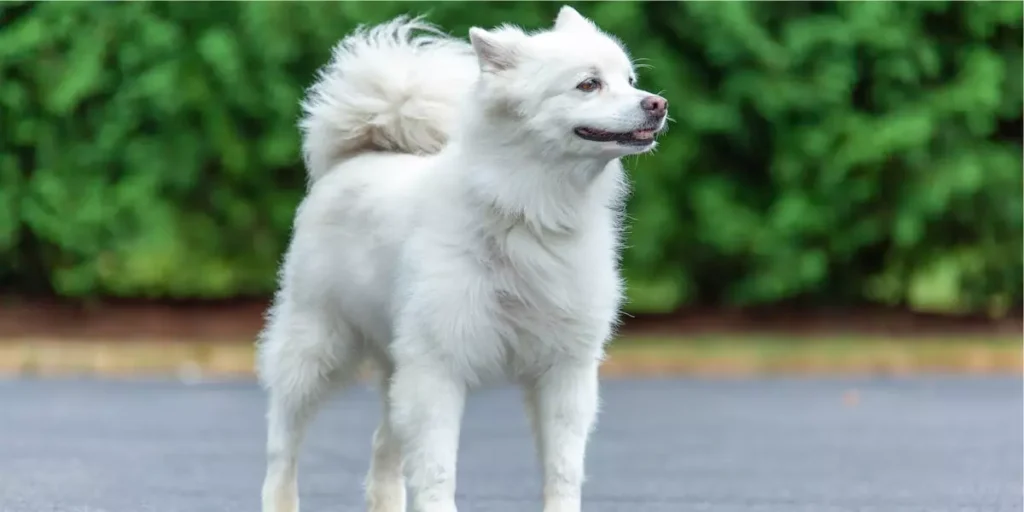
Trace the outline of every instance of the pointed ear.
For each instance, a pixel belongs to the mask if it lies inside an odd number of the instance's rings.
[[[482,70],[492,72],[500,71],[512,68],[517,62],[517,40],[506,30],[492,32],[473,26],[469,31],[469,37],[473,48],[478,58]]]
[[[560,10],[555,22],[555,30],[561,31],[576,30],[597,30],[596,25],[591,21],[583,16],[572,7],[565,5]]]

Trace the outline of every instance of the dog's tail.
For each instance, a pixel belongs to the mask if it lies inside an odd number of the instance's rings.
[[[416,18],[401,17],[371,28],[361,27],[338,43],[334,49],[331,61],[321,70],[302,103],[303,116],[300,122],[303,154],[310,180],[314,182],[325,175],[340,162],[364,151],[382,151],[419,154],[435,153],[445,145],[460,106],[476,79],[478,68],[470,46],[465,42],[443,35],[435,27]]]

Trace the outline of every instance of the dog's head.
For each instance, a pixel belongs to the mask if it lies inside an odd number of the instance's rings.
[[[505,26],[489,31],[474,27],[470,31],[470,39],[481,66],[480,94],[491,116],[513,116],[521,135],[541,139],[549,150],[553,148],[568,154],[612,158],[651,150],[656,145],[655,138],[665,127],[667,116],[667,101],[660,96],[638,89],[633,64],[622,45],[572,8],[568,6],[561,8],[553,29],[528,35],[516,27]]]

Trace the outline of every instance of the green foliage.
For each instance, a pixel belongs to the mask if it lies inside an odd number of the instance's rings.
[[[642,70],[642,85],[668,96],[675,121],[657,153],[629,161],[634,183],[626,264],[633,310],[664,310],[687,304],[745,305],[792,301],[831,304],[878,302],[948,310],[993,310],[1022,302],[1022,10],[1020,2],[744,2],[628,3],[579,3],[578,8],[654,67]],[[52,292],[69,297],[118,296],[221,297],[271,293],[304,180],[298,149],[298,99],[336,40],[360,23],[375,23],[404,12],[422,13],[457,35],[471,26],[516,22],[532,29],[549,25],[560,4],[550,3],[190,3],[7,3],[0,6],[0,286],[19,292]]]

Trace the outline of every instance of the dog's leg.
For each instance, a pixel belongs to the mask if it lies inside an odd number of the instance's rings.
[[[271,391],[267,417],[267,467],[262,492],[263,512],[298,512],[297,471],[297,455],[307,423],[318,405],[319,400],[313,400],[296,396],[289,396],[289,392],[277,392]]]
[[[390,398],[391,372],[386,372],[382,379],[381,391],[383,406],[382,419],[373,437],[372,454],[370,466],[366,481],[366,499],[369,512],[404,512],[406,507],[405,485],[402,470],[402,458],[401,447],[392,427]]]
[[[313,319],[275,319],[278,324],[271,327],[260,350],[260,375],[268,394],[267,429],[267,468],[262,490],[262,512],[298,512],[297,465],[298,453],[308,424],[319,408],[328,390],[351,379],[358,364],[355,352],[355,340]]]
[[[464,407],[466,390],[464,385],[445,373],[443,365],[420,364],[404,366],[399,364],[391,388],[392,426],[400,442],[403,455],[403,466],[414,512],[455,512],[456,467],[461,418]]]
[[[529,416],[534,427],[539,455],[543,468],[544,512],[579,512],[581,508],[581,495],[584,476],[584,461],[587,442],[596,417],[598,402],[598,371],[596,363],[586,364],[570,364],[557,366],[526,385],[526,398]]]

